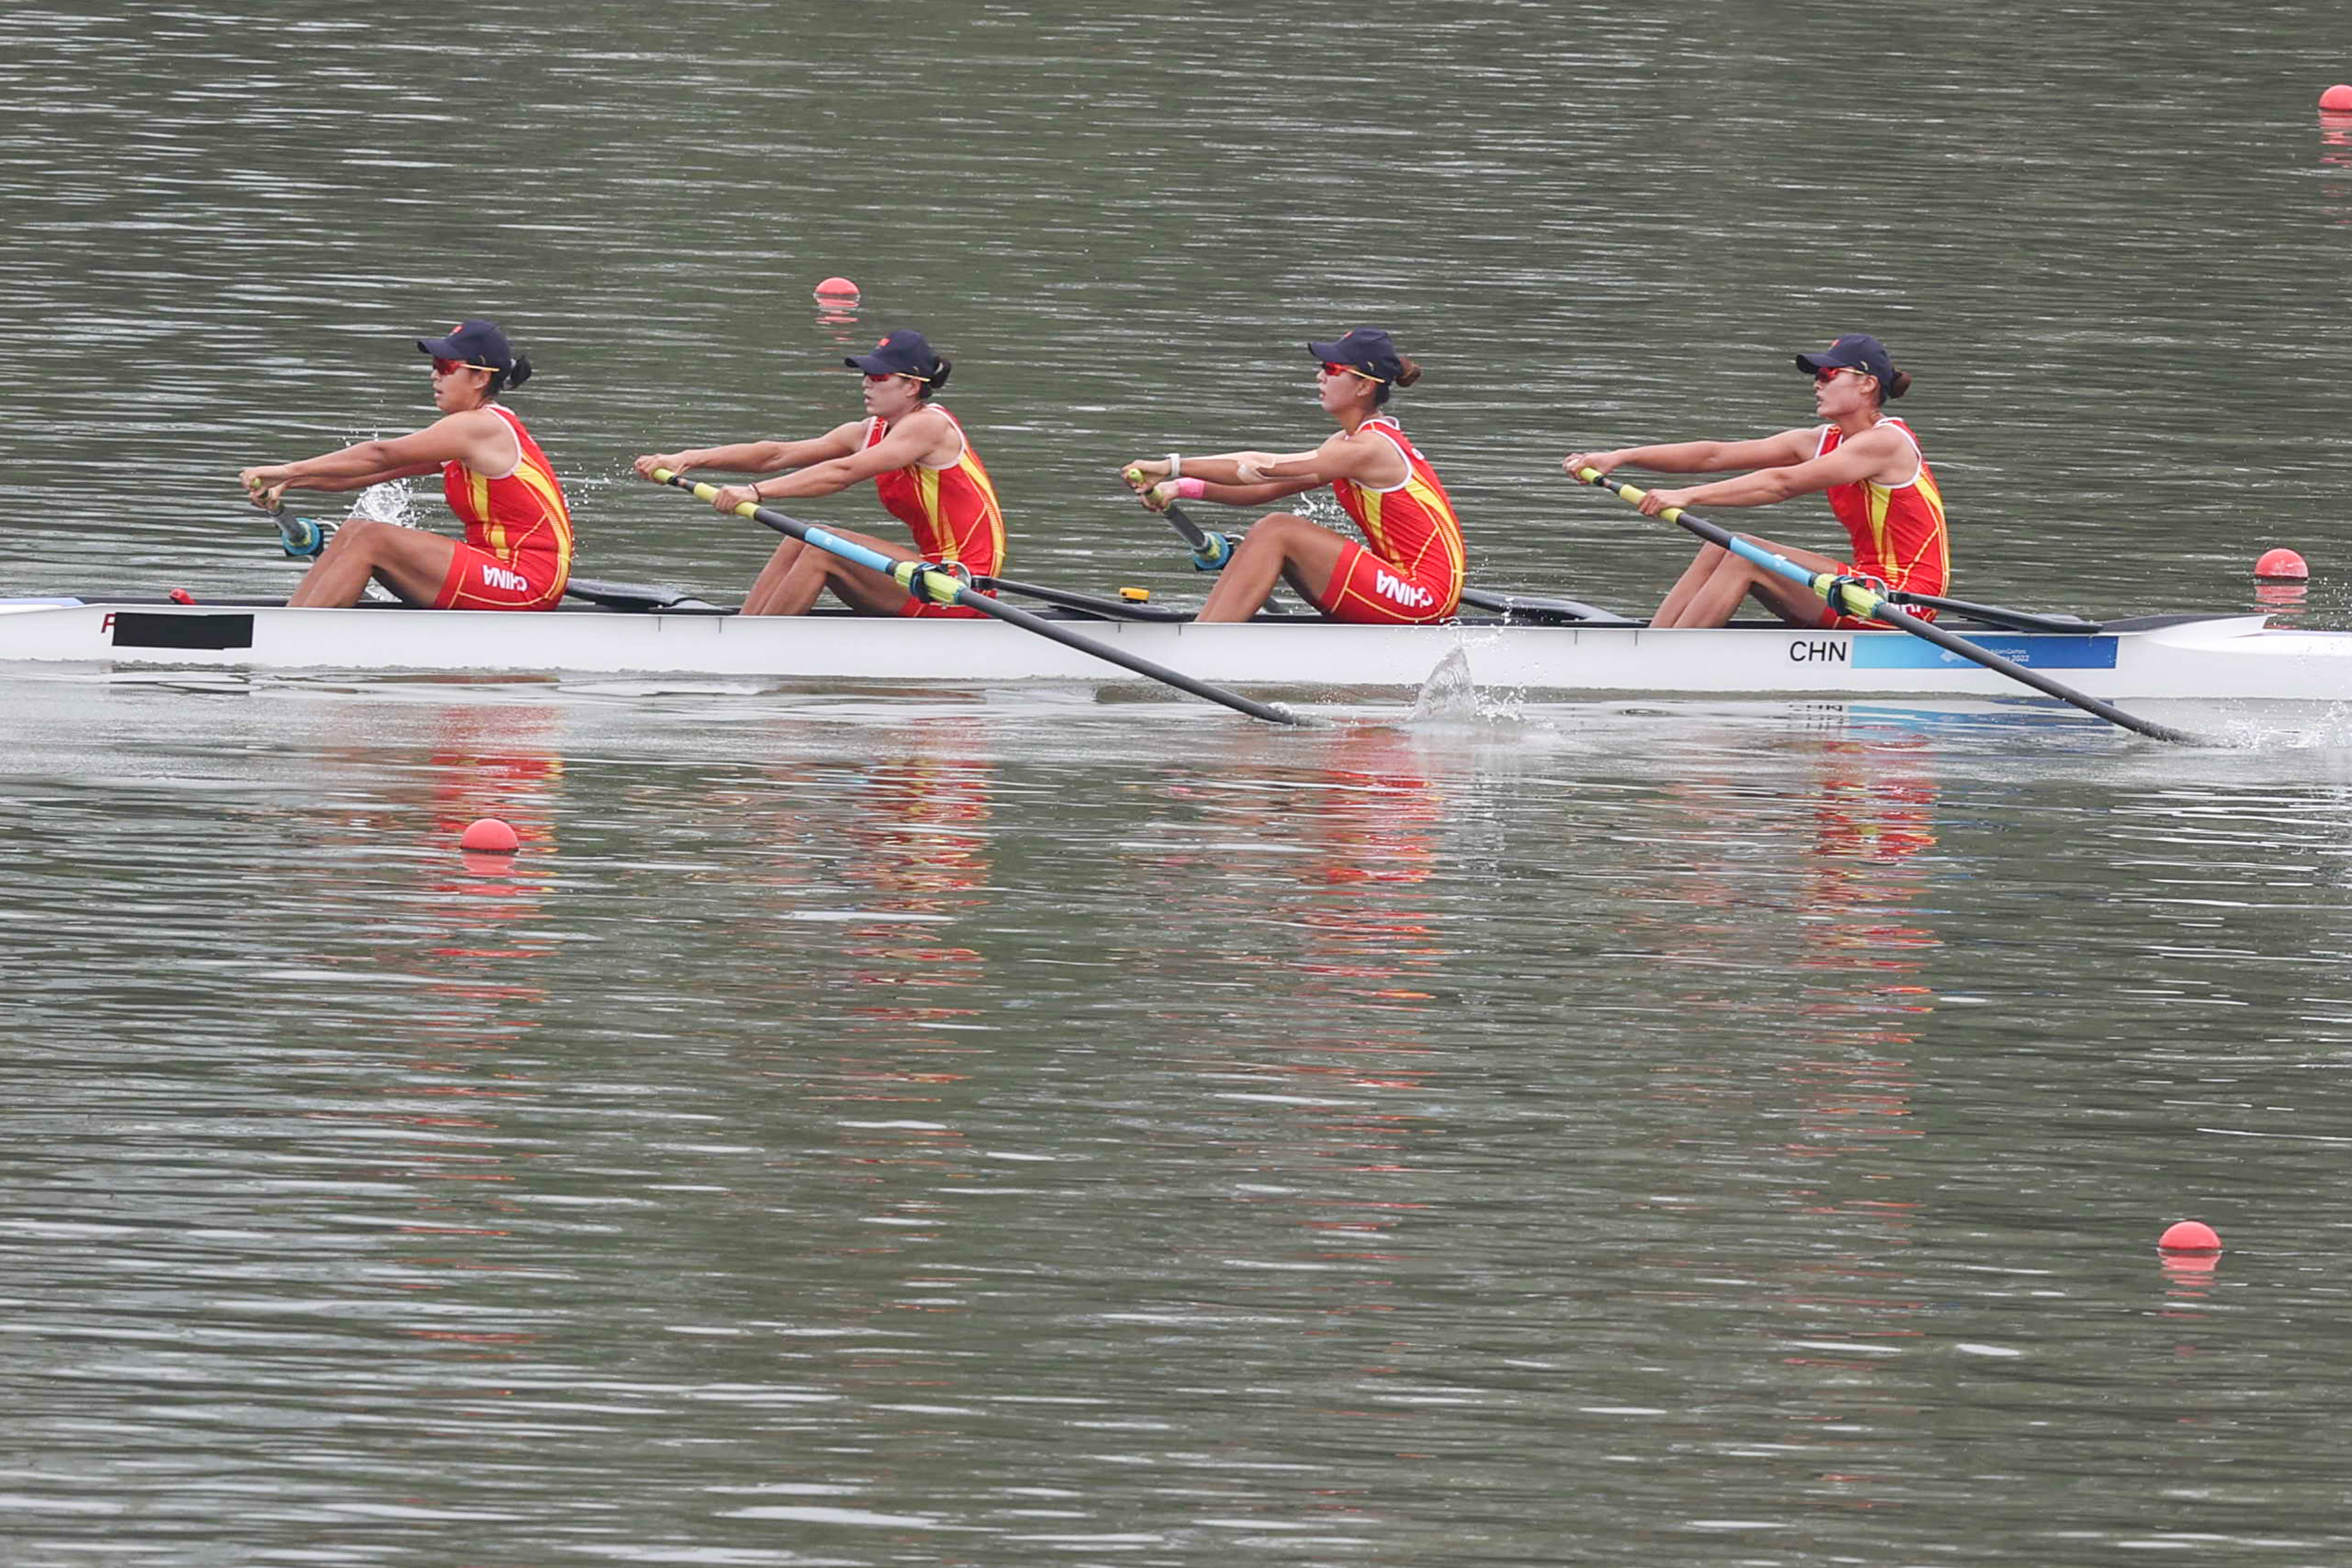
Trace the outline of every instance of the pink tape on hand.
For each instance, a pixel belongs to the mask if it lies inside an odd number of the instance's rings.
[[[1174,480],[1175,498],[1181,500],[1201,500],[1205,494],[1205,481],[1196,478],[1186,478]]]

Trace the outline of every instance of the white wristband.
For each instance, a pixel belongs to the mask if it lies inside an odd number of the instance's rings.
[[[1172,452],[1166,457],[1168,470],[1167,478],[1171,479],[1181,478],[1181,462],[1180,455]]]

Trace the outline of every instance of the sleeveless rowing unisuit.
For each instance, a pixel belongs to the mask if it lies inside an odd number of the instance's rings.
[[[1450,618],[1457,608],[1465,572],[1465,552],[1461,528],[1446,493],[1427,459],[1408,440],[1395,418],[1384,416],[1364,421],[1357,429],[1390,441],[1405,459],[1408,472],[1399,483],[1383,490],[1343,478],[1331,481],[1334,496],[1365,535],[1365,545],[1348,541],[1325,592],[1320,607],[1337,619],[1353,622],[1416,624]]]
[[[518,416],[500,404],[489,404],[488,410],[505,420],[514,434],[520,455],[515,469],[497,478],[478,473],[454,459],[443,465],[445,498],[466,530],[435,606],[441,608],[541,609],[553,607],[562,598],[573,552],[572,525],[564,494],[547,458]]]
[[[1944,594],[1949,578],[1948,536],[1941,491],[1913,433],[1901,419],[1888,416],[1878,423],[1895,427],[1911,446],[1917,462],[1912,479],[1892,487],[1867,480],[1832,486],[1823,494],[1850,537],[1854,571],[1884,581],[1889,587],[1932,595]],[[1843,444],[1843,433],[1833,424],[1823,426],[1815,457],[1832,453]],[[1932,618],[1932,611],[1914,611]]]

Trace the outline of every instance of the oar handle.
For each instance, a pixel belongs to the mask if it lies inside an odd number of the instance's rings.
[[[1730,551],[1810,588],[1842,613],[1865,618],[1876,616],[1880,596],[1854,583],[1843,582],[1833,574],[1814,573],[1776,552],[1764,550],[1710,521],[1679,507],[1665,507],[1656,515],[1688,531],[1707,542]],[[1585,468],[1575,477],[1612,493],[1638,510],[1649,492],[1631,484],[1618,482],[1595,468]]]
[[[1807,587],[1841,613],[1880,622],[1919,637],[1960,657],[2128,730],[2157,739],[2189,744],[2210,744],[2203,737],[2133,715],[2109,703],[2073,689],[1910,614],[1874,591],[1834,574],[1813,572],[1679,507],[1665,507],[1656,515],[1748,561]],[[1578,479],[1612,492],[1637,509],[1648,493],[1633,485],[1618,483],[1589,466],[1574,474]]]
[[[1192,521],[1178,504],[1171,500],[1159,510],[1192,550],[1194,569],[1204,572],[1221,571],[1232,557],[1235,547],[1230,538],[1222,532],[1203,530]],[[1141,486],[1143,479],[1140,469],[1130,468],[1126,475],[1131,484]]]
[[[1276,704],[1261,702],[1173,670],[1125,650],[1099,643],[1040,616],[973,590],[967,582],[933,563],[894,557],[749,500],[731,509],[736,514],[889,577],[913,595],[940,604],[968,608],[1264,721],[1293,727],[1319,727],[1317,721]],[[651,475],[655,481],[684,489],[708,502],[715,502],[719,489],[656,467]]]
[[[292,516],[286,510],[282,489],[262,507],[279,532],[283,554],[290,558],[310,559],[317,557],[333,536],[336,525]],[[257,489],[250,492],[257,502],[267,492]]]

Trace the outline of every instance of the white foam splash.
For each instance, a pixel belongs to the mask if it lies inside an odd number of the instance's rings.
[[[373,520],[404,528],[417,528],[415,498],[404,480],[388,480],[365,488],[354,500],[350,516]]]

